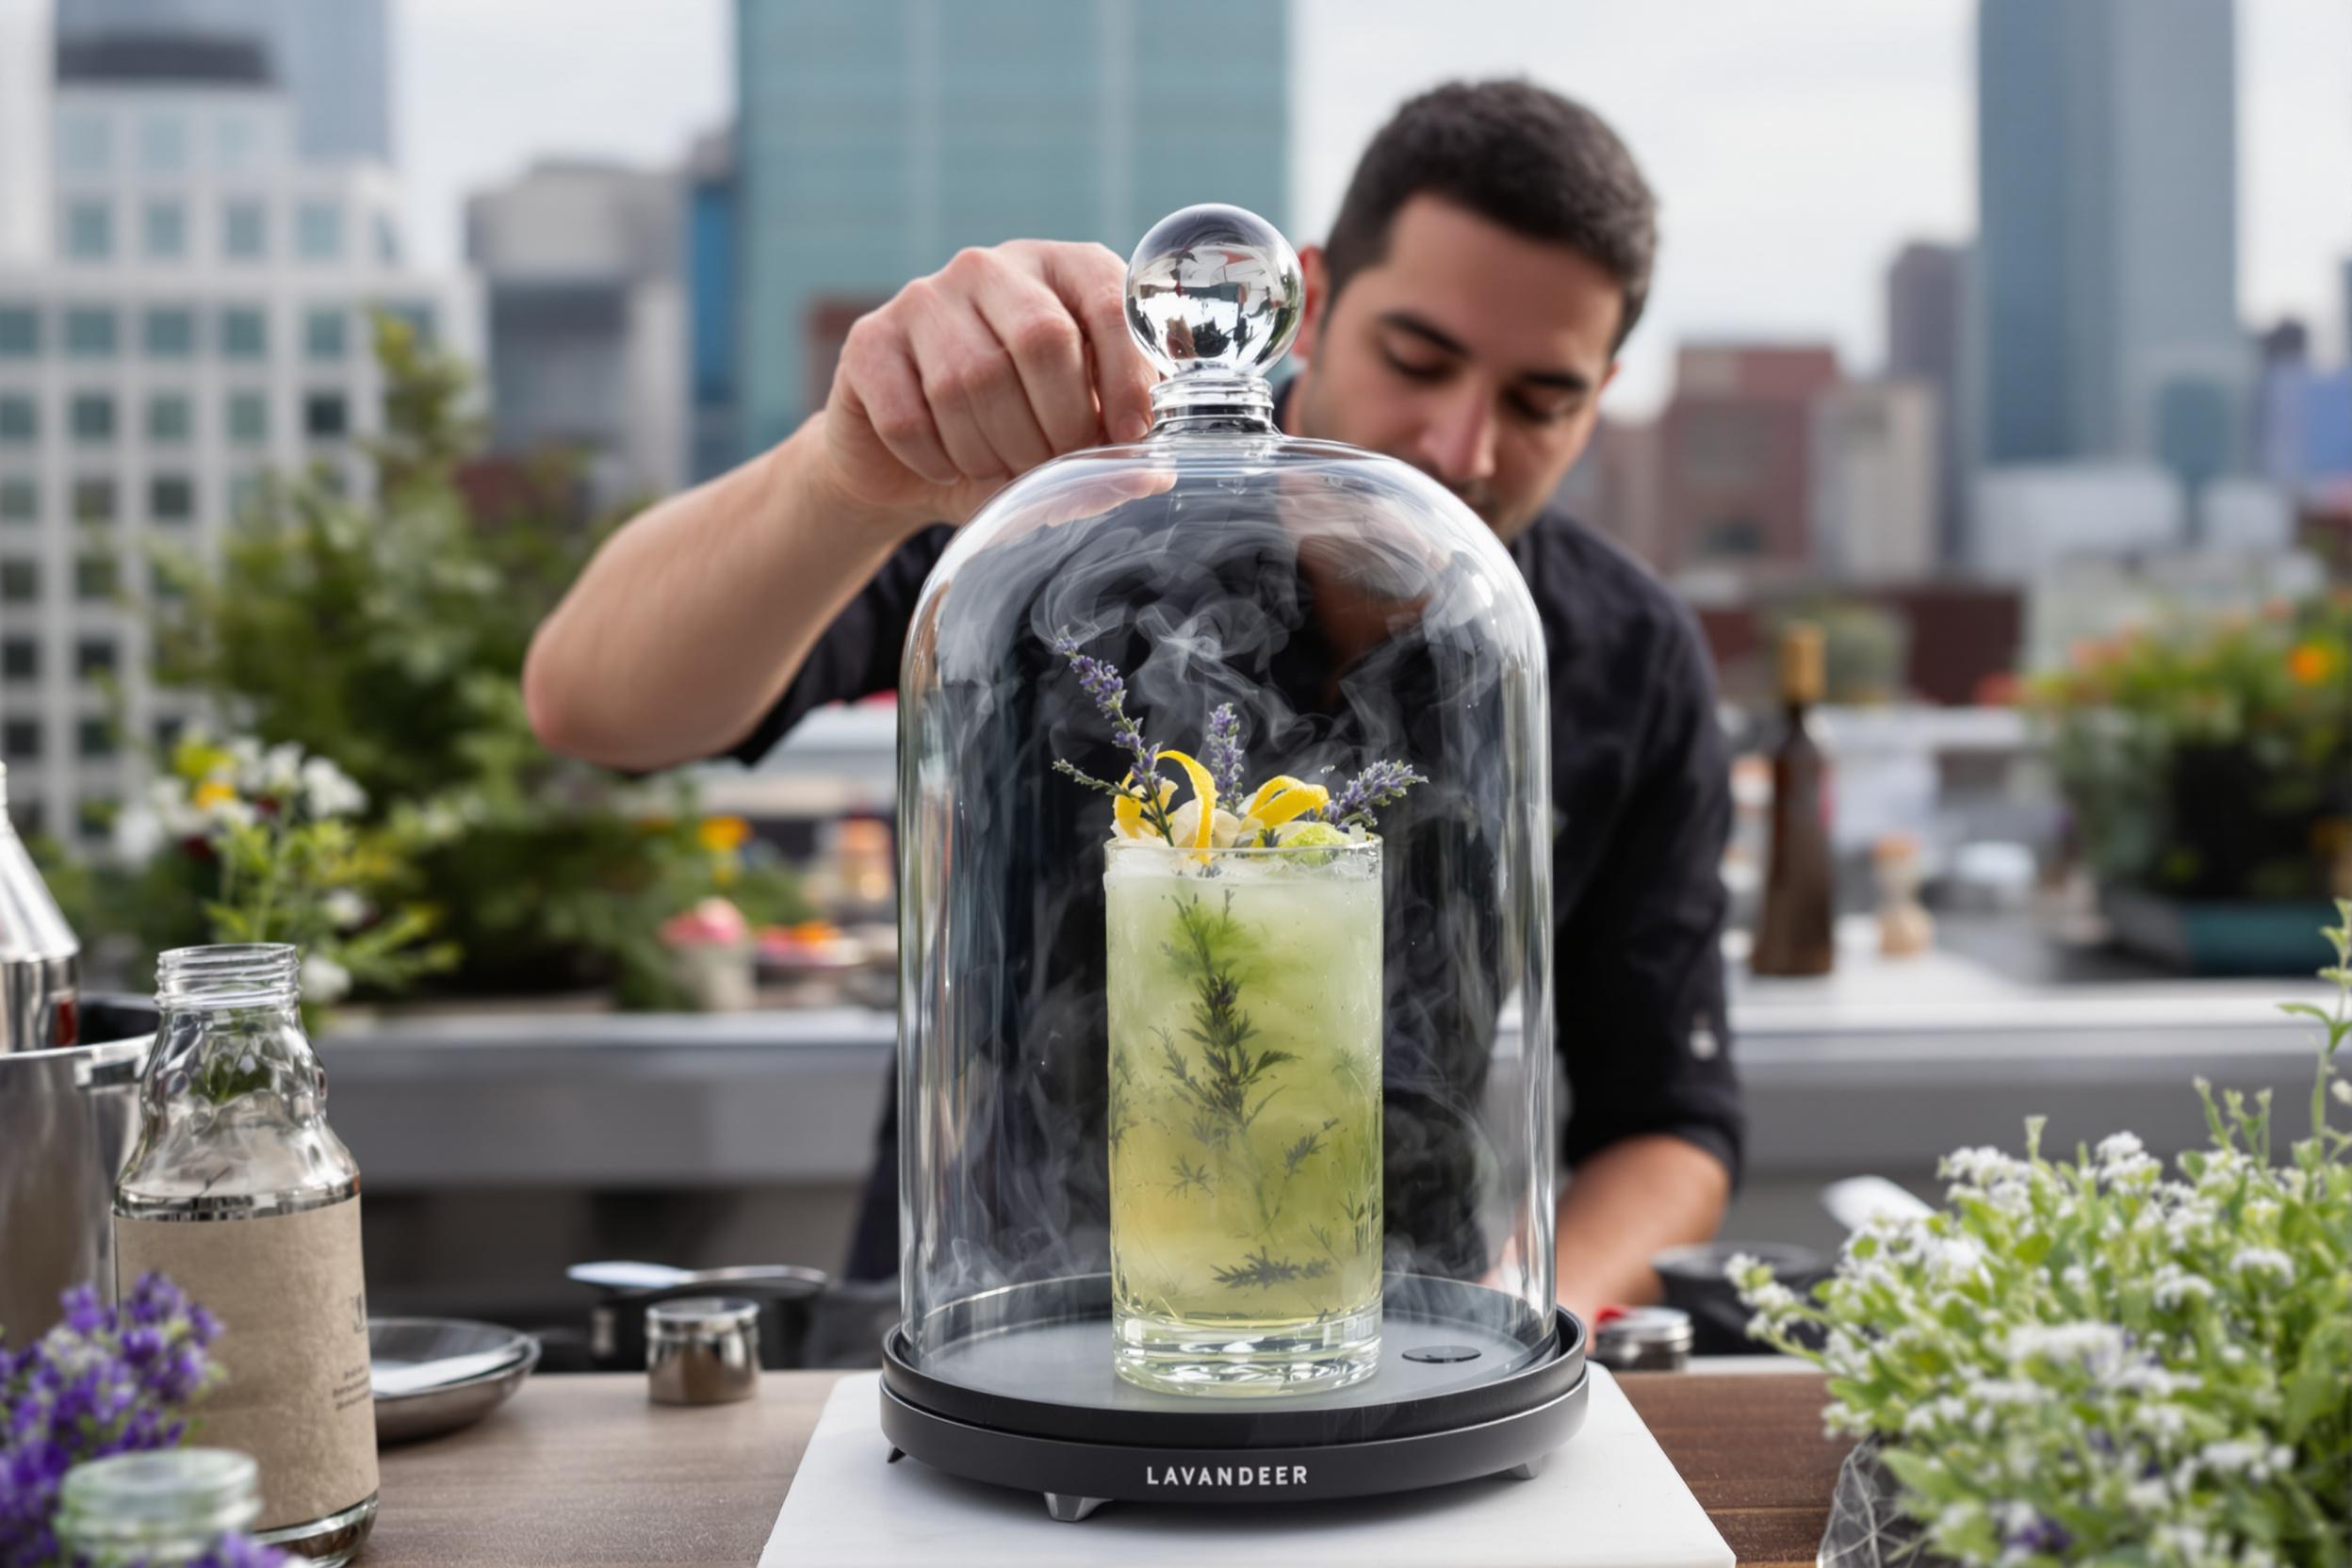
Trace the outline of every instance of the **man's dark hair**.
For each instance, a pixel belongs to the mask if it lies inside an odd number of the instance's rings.
[[[1353,174],[1325,253],[1333,299],[1356,272],[1382,259],[1395,216],[1415,195],[1433,195],[1528,238],[1563,244],[1584,254],[1616,279],[1625,299],[1615,344],[1622,344],[1644,308],[1656,245],[1656,200],[1625,146],[1600,117],[1575,102],[1523,79],[1444,85],[1405,103],[1368,145]]]

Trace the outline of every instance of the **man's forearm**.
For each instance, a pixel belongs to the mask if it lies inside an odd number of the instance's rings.
[[[825,628],[910,532],[906,522],[865,511],[822,488],[816,459],[822,446],[822,415],[787,441],[728,473],[638,514],[608,541],[534,638],[523,678],[526,699],[536,733],[552,748],[611,766],[649,770],[712,754],[743,735],[779,694]]]
[[[1556,1237],[1559,1299],[1588,1320],[1600,1305],[1656,1301],[1662,1289],[1647,1260],[1667,1248],[1711,1238],[1721,1222],[1729,1196],[1729,1174],[1716,1158],[1693,1144],[1669,1135],[1650,1135],[1627,1138],[1600,1150],[1581,1162],[1558,1204]]]

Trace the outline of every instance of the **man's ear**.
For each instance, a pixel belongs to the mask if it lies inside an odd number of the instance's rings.
[[[1329,302],[1329,274],[1322,247],[1310,245],[1298,252],[1304,286],[1300,323],[1287,357],[1301,365],[1312,364]]]

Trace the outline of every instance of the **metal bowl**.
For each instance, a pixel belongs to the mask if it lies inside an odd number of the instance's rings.
[[[540,1360],[541,1345],[535,1337],[491,1324],[442,1318],[370,1317],[369,1335],[376,1428],[379,1444],[390,1445],[445,1434],[477,1422],[518,1390]]]

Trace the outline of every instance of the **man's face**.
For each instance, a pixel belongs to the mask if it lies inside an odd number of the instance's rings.
[[[1306,252],[1307,301],[1295,354],[1302,365],[1287,412],[1293,433],[1358,445],[1412,464],[1446,484],[1508,543],[1528,527],[1582,450],[1596,425],[1598,393],[1614,373],[1613,346],[1625,301],[1619,285],[1596,264],[1566,246],[1525,237],[1433,196],[1415,196],[1397,210],[1382,260],[1360,270],[1333,301],[1319,251]]]

